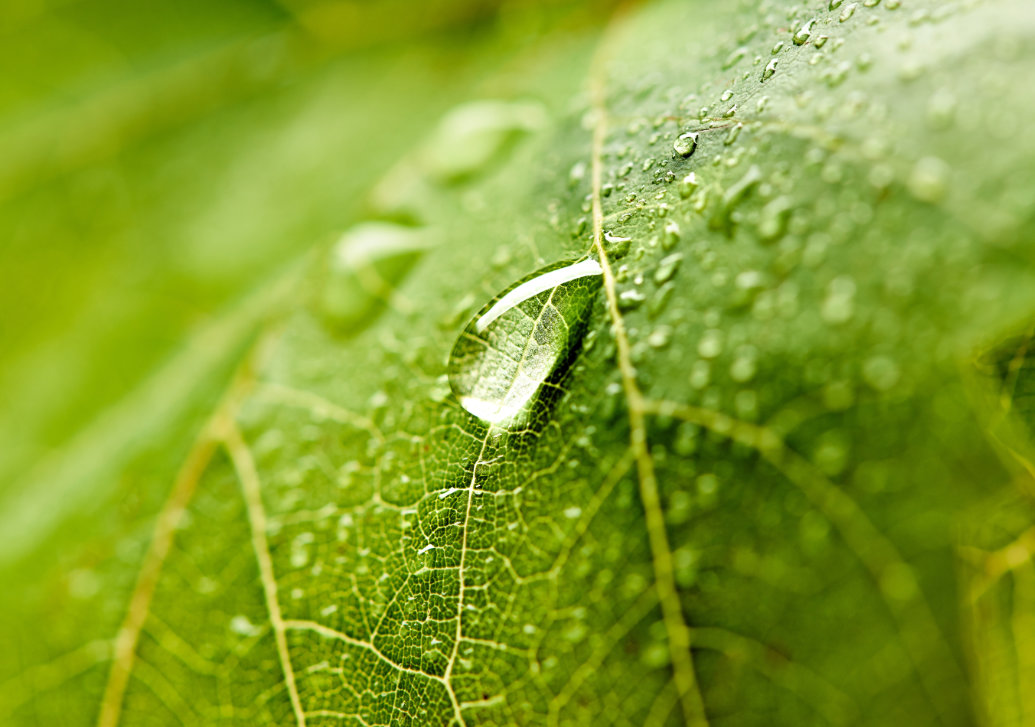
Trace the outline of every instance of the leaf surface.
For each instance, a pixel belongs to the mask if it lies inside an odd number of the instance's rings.
[[[32,724],[72,713],[76,723],[123,724],[490,725],[573,724],[1022,724],[1032,718],[1030,602],[1030,476],[997,441],[994,420],[1006,400],[1016,449],[1030,441],[1029,357],[991,355],[975,377],[972,354],[1027,329],[1035,313],[1035,250],[1032,239],[1035,138],[1023,125],[1035,109],[1022,84],[1035,63],[1035,14],[1026,2],[885,3],[657,3],[616,16],[593,51],[575,43],[553,57],[586,72],[584,96],[566,101],[576,81],[539,84],[540,107],[523,100],[461,107],[399,160],[366,197],[368,216],[411,227],[426,240],[396,258],[356,256],[354,241],[319,249],[275,309],[276,321],[253,347],[172,482],[143,478],[157,523],[87,578],[101,581],[90,605],[74,607],[66,628],[20,633],[0,700],[9,722]],[[449,356],[472,314],[543,265],[587,256],[600,260],[601,292],[578,310],[587,323],[556,360],[555,392],[521,424],[484,422],[460,406],[449,384]],[[34,586],[14,616],[46,602],[53,622],[71,598],[64,578]],[[551,332],[501,316],[494,321],[523,342]],[[326,294],[345,280],[366,292],[350,303]],[[91,540],[83,537],[67,559],[88,564]],[[108,625],[106,633],[69,628],[77,619]]]

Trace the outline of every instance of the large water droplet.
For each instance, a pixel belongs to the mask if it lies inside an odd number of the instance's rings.
[[[576,262],[564,262],[548,266],[517,282],[495,297],[471,320],[454,345],[449,362],[449,380],[453,392],[464,409],[480,419],[493,424],[519,424],[528,420],[537,401],[549,402],[560,390],[559,386],[574,359],[586,330],[591,309],[601,285],[602,268],[596,259],[587,258]]]

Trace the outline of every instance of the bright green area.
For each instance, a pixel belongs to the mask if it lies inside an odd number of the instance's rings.
[[[119,630],[153,538],[154,524],[202,425],[217,411],[237,422],[197,474],[147,603],[120,705],[121,724],[380,725],[682,725],[682,681],[673,678],[672,628],[662,620],[657,579],[669,565],[693,643],[692,662],[710,724],[1021,725],[1035,721],[1035,595],[1032,443],[1035,366],[1029,346],[1035,310],[1035,98],[1026,90],[1035,64],[1035,10],[1026,2],[652,3],[609,21],[601,10],[501,5],[320,4],[296,1],[281,5],[184,3],[151,13],[118,4],[10,5],[0,84],[0,324],[3,448],[0,454],[1,603],[0,722],[17,725],[96,724]],[[592,248],[593,131],[600,122],[603,224],[619,307],[579,300],[580,340],[526,427],[487,427],[458,405],[447,378],[449,354],[470,317],[509,285],[547,264],[578,258]],[[648,461],[635,462],[620,364],[631,363],[644,397]],[[513,351],[560,341],[516,318],[496,322]],[[656,473],[668,548],[660,552],[643,473]],[[612,337],[615,314],[630,338],[629,361]],[[592,84],[602,87],[602,108],[590,109]]]

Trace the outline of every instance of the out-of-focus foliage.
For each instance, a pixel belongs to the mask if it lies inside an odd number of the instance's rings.
[[[1035,583],[1032,579],[1035,267],[1035,136],[1025,126],[1035,109],[1027,84],[1035,65],[1035,9],[1027,2],[658,2],[612,14],[598,5],[292,2],[5,4],[0,52],[0,308],[0,533],[1,620],[0,719],[6,724],[724,724],[1025,725],[1035,721]],[[447,379],[449,353],[472,313],[512,283],[546,264],[602,252],[604,291],[588,309],[580,297],[575,363],[549,380],[557,386],[521,428],[484,424],[457,404]],[[502,334],[527,337],[528,326],[501,317]]]

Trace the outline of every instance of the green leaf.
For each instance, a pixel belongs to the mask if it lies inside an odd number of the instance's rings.
[[[0,514],[18,536],[0,550],[4,581],[17,585],[1,609],[12,644],[0,662],[0,713],[9,724],[529,725],[810,724],[1022,725],[1033,720],[1032,535],[1030,324],[1035,317],[1035,137],[1023,122],[1035,112],[1026,84],[1035,65],[1035,14],[1027,1],[885,3],[657,3],[617,15],[593,44],[571,36],[560,18],[535,48],[471,44],[464,69],[495,63],[478,98],[441,114],[440,124],[366,145],[396,161],[353,209],[308,227],[288,212],[266,212],[279,229],[310,230],[306,243],[264,259],[286,288],[273,294],[244,272],[226,290],[261,289],[226,314],[211,361],[179,367],[148,389],[39,473],[9,486]],[[601,268],[513,300],[530,274],[581,258]],[[246,205],[225,207],[239,246],[251,228]],[[295,254],[331,232],[336,239],[294,265]],[[489,417],[468,398],[504,402]],[[368,114],[374,121],[392,115],[381,97]],[[316,96],[341,68],[304,89]],[[362,139],[339,147],[362,156]]]

